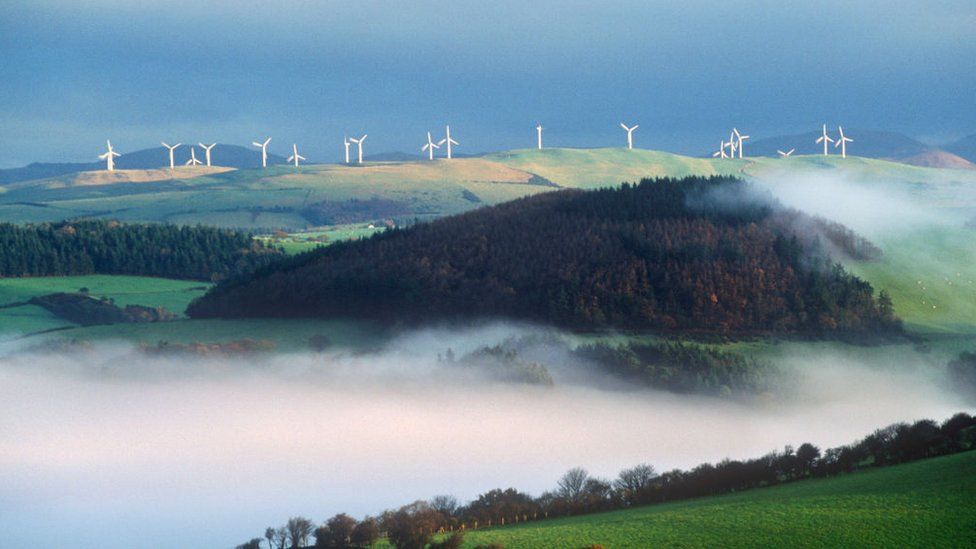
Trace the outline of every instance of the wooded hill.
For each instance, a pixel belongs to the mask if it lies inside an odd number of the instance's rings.
[[[248,234],[223,229],[155,224],[126,224],[110,221],[82,221],[20,226],[0,222],[0,277],[55,276],[97,274],[120,274],[211,281],[246,272],[270,262],[281,253],[252,239]]]
[[[727,177],[695,178],[663,179],[586,192],[567,190],[529,197],[408,228],[388,231],[366,240],[339,244],[267,266],[250,275],[223,282],[187,309],[193,317],[325,317],[339,315],[411,322],[490,317],[532,320],[574,329],[614,328],[733,333],[771,332],[822,335],[846,333],[886,333],[899,328],[887,298],[876,299],[871,286],[831,262],[817,236],[808,232],[819,223],[797,212],[787,212],[768,197],[756,197],[748,183]],[[856,256],[871,255],[870,247],[850,232],[822,222],[824,237]]]

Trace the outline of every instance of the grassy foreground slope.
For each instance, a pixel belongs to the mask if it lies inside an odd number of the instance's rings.
[[[789,547],[969,547],[974,541],[976,516],[976,452],[968,452],[830,478],[810,480],[734,494],[605,513],[527,523],[516,526],[471,531],[466,535],[464,547],[499,542],[509,549],[528,548],[569,548],[600,544],[608,548],[635,547],[749,547],[766,546]]]

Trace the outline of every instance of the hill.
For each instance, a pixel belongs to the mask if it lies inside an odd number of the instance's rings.
[[[0,185],[8,185],[12,183],[56,177],[80,172],[101,171],[106,167],[104,161],[95,161],[88,163],[35,163],[19,168],[0,170]],[[257,168],[261,166],[261,155],[259,149],[227,144],[217,144],[211,151],[212,164],[216,167],[235,168]],[[117,170],[150,170],[169,167],[169,151],[162,146],[125,153],[116,159],[115,163]],[[190,158],[190,145],[195,146],[198,160],[204,161],[204,151],[196,143],[188,144],[175,149],[174,159],[177,166],[183,166]],[[269,153],[268,164],[284,164],[286,157]]]
[[[814,547],[892,546],[905,547],[953,547],[967,545],[972,535],[969,527],[976,519],[976,505],[969,495],[976,491],[976,452],[968,452],[860,472],[832,478],[809,480],[733,494],[610,512],[469,531],[465,537],[464,548],[497,543],[509,549],[581,547],[597,544],[607,547],[779,547],[809,546]]]
[[[405,229],[385,232],[363,241],[342,243],[282,262],[217,287],[188,309],[190,317],[353,317],[429,321],[454,317],[495,317],[525,319],[582,330],[603,327],[733,333],[762,331],[815,334],[886,332],[894,327],[889,304],[875,302],[870,285],[829,264],[810,234],[818,234],[854,256],[873,253],[870,246],[839,225],[819,226],[817,221],[778,207],[766,197],[755,197],[746,183],[728,178],[689,178],[681,180],[645,180],[639,185],[585,192],[566,191],[531,197]]]

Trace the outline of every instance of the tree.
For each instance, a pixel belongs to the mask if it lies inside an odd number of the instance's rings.
[[[557,483],[557,492],[559,496],[567,501],[573,509],[576,509],[582,502],[587,479],[588,479],[588,473],[584,468],[577,467],[569,470],[561,477]]]
[[[276,533],[276,529],[272,527],[268,527],[265,531],[265,537],[268,541],[269,549],[275,549],[275,543],[277,538]]]
[[[816,463],[820,456],[820,449],[809,443],[804,443],[797,449],[795,457],[798,476],[806,476],[811,474]]]
[[[434,534],[440,527],[443,517],[425,501],[418,501],[400,508],[389,516],[386,528],[389,541],[398,549],[423,549],[432,538]]]
[[[430,499],[430,506],[446,517],[452,517],[456,515],[459,507],[458,501],[455,497],[448,495],[440,495]]]
[[[293,517],[288,520],[285,527],[287,531],[287,538],[290,542],[292,549],[302,548],[307,546],[308,540],[314,529],[313,523],[309,519],[302,517]]]
[[[379,522],[374,518],[370,517],[366,517],[357,524],[353,530],[351,537],[351,541],[355,544],[361,546],[371,546],[379,537],[380,533]]]
[[[351,542],[352,534],[357,524],[356,520],[344,513],[340,513],[331,518],[327,521],[327,525],[330,535],[330,540],[333,547],[347,547]]]
[[[262,538],[252,538],[251,540],[240,545],[236,546],[236,549],[261,549]]]
[[[642,496],[651,488],[653,481],[658,477],[652,465],[644,463],[631,468],[622,470],[613,484],[615,489],[619,492],[624,501],[631,505],[643,501]]]

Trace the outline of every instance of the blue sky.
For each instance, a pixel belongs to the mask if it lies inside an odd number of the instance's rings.
[[[6,1],[0,24],[0,110],[3,122],[0,168],[36,161],[94,160],[108,137],[123,152],[154,146],[160,141],[245,143],[270,134],[272,152],[282,153],[296,141],[310,159],[335,160],[342,154],[342,134],[370,133],[367,150],[419,152],[427,130],[439,130],[448,122],[465,153],[533,146],[536,121],[546,126],[546,144],[585,147],[623,144],[622,121],[642,124],[634,138],[637,146],[697,154],[706,152],[735,124],[756,138],[815,129],[822,123],[900,131],[936,143],[976,132],[976,4],[972,0],[813,2],[681,2],[637,1],[593,2],[557,1],[428,2],[322,1],[191,1],[139,2]]]

